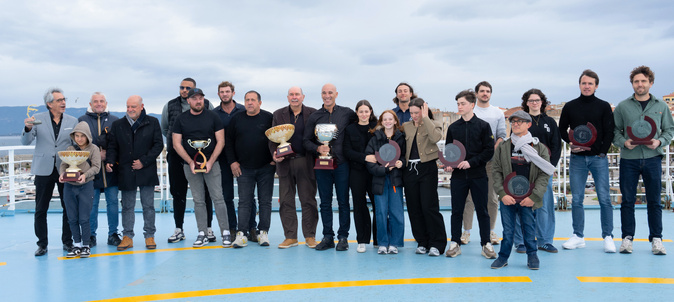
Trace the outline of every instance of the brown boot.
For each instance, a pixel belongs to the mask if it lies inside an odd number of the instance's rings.
[[[117,246],[117,250],[120,251],[128,249],[133,247],[133,241],[130,237],[126,236],[123,236],[123,238],[120,244]]]
[[[156,249],[156,244],[153,237],[149,237],[151,238],[145,238],[145,242],[147,250],[148,249]]]
[[[293,247],[298,245],[298,240],[296,239],[286,239],[280,244],[279,244],[278,248],[282,249],[286,249],[290,247]]]
[[[306,238],[305,239],[306,245],[310,248],[314,249],[317,245],[317,241],[316,243],[315,237],[308,237]]]

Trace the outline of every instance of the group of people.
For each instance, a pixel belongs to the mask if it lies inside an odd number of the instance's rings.
[[[455,95],[459,119],[450,125],[444,135],[447,144],[460,143],[463,159],[443,168],[451,175],[451,239],[449,246],[437,193],[439,148],[437,144],[443,137],[441,122],[435,119],[426,102],[415,94],[411,84],[401,83],[395,88],[395,108],[376,115],[368,100],[359,101],[353,109],[335,104],[339,93],[332,83],[321,87],[322,106],[318,110],[305,105],[301,87],[290,87],[287,97],[288,105],[272,113],[261,109],[261,94],[253,90],[245,92],[243,104],[236,103],[234,84],[225,81],[218,85],[219,104],[215,108],[192,78],[181,80],[179,96],[165,104],[160,121],[146,114],[140,95],[127,99],[127,113],[122,119],[109,114],[104,94],[93,93],[87,113],[78,120],[64,113],[67,101],[60,89],[51,88],[43,98],[49,111],[24,120],[23,144],[37,140],[32,168],[36,186],[35,232],[38,238],[36,256],[47,254],[46,212],[56,184],[64,210],[62,242],[68,257],[87,257],[96,243],[98,204],[101,193],[105,195],[109,228],[107,243],[122,251],[133,247],[136,192],[140,191],[146,248],[155,249],[155,230],[154,188],[158,183],[156,159],[164,148],[162,135],[166,137],[168,170],[176,231],[167,239],[170,244],[186,239],[183,226],[188,185],[192,193],[198,234],[192,246],[201,247],[218,239],[211,226],[214,210],[223,247],[243,248],[249,240],[268,247],[274,174],[279,178],[279,211],[285,239],[277,246],[282,249],[298,246],[298,221],[294,196],[300,196],[302,233],[308,248],[349,250],[350,210],[349,193],[351,189],[358,252],[365,252],[371,239],[379,254],[396,254],[404,244],[404,195],[417,254],[460,256],[461,245],[469,243],[474,211],[477,217],[483,257],[494,260],[492,268],[506,267],[511,250],[528,254],[527,267],[539,269],[537,250],[557,253],[553,241],[555,225],[551,176],[560,158],[562,139],[571,144],[570,175],[574,235],[562,245],[566,250],[584,247],[584,191],[588,173],[592,173],[601,209],[602,235],[606,252],[615,252],[606,154],[612,142],[621,149],[620,171],[622,234],[621,253],[631,253],[635,226],[634,206],[639,175],[644,179],[653,254],[663,254],[660,190],[662,147],[668,145],[674,133],[674,123],[667,105],[648,92],[655,79],[649,67],[639,66],[629,75],[635,94],[620,103],[613,114],[610,104],[594,96],[599,80],[596,73],[585,69],[579,80],[581,96],[564,105],[559,125],[545,113],[548,100],[540,89],[531,89],[523,94],[521,109],[510,116],[511,133],[507,136],[504,112],[490,103],[492,87],[486,80]],[[89,151],[89,159],[78,166],[82,172],[77,180],[64,181],[65,166],[57,154],[58,150]],[[292,123],[294,131],[289,141],[293,152],[278,153],[278,145],[264,135],[268,128]],[[645,116],[653,120],[651,135],[636,142],[631,128],[642,127]],[[318,140],[315,131],[328,123],[337,130],[329,144]],[[338,212],[337,243],[333,226],[333,191],[336,195]],[[118,233],[118,191],[122,192],[122,237]],[[500,207],[503,242],[494,231]],[[323,240],[315,241],[320,211]],[[234,177],[238,185],[238,212],[234,203]],[[502,243],[498,255],[492,246]],[[375,215],[370,217],[368,197]],[[386,149],[387,160],[378,152]]]

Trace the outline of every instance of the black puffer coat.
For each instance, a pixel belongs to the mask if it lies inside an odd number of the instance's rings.
[[[368,171],[373,175],[372,188],[373,194],[378,195],[382,195],[384,191],[385,176],[388,174],[391,182],[393,186],[403,186],[402,174],[405,164],[405,153],[406,147],[405,136],[403,132],[396,129],[394,134],[391,140],[395,141],[399,145],[401,152],[399,159],[403,162],[403,167],[390,170],[377,163],[373,163],[367,162]],[[383,129],[374,132],[374,136],[370,140],[365,151],[368,155],[373,154],[389,141],[385,134]]]

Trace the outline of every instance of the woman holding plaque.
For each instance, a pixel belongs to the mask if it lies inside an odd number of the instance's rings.
[[[378,254],[398,254],[398,247],[404,246],[404,217],[402,187],[402,171],[404,154],[400,151],[405,149],[405,136],[402,131],[395,112],[391,110],[386,110],[381,115],[374,129],[370,130],[373,135],[368,144],[366,150],[368,156],[376,154],[377,163],[367,162],[368,171],[372,174],[372,191],[374,195],[377,233],[377,240],[379,244]]]
[[[353,213],[358,245],[357,250],[360,254],[366,251],[366,245],[370,243],[370,239],[372,234],[374,246],[378,246],[376,223],[376,214],[371,221],[366,195],[369,197],[374,212],[376,213],[376,208],[372,191],[372,175],[367,171],[366,163],[377,163],[374,154],[367,155],[365,152],[366,147],[372,136],[370,132],[377,124],[377,119],[373,111],[371,104],[366,100],[362,100],[357,103],[355,109],[359,122],[348,125],[345,129],[345,135],[343,147],[345,156],[349,161],[349,184],[351,191],[353,202]]]
[[[437,143],[442,137],[442,125],[433,120],[433,116],[424,100],[419,97],[410,102],[410,112],[413,120],[403,124],[406,141],[405,156],[407,164],[403,174],[404,187],[409,217],[413,235],[418,245],[416,254],[428,254],[432,256],[438,256],[443,253],[447,243],[447,238],[444,221],[439,209],[439,200],[437,191],[438,175],[436,161],[438,157],[438,150]]]
[[[90,256],[90,243],[91,236],[90,221],[90,217],[93,205],[94,188],[93,181],[96,175],[100,172],[101,160],[99,148],[92,143],[92,137],[89,126],[86,122],[79,122],[70,134],[70,136],[74,144],[66,149],[69,154],[59,154],[63,160],[60,166],[60,173],[59,182],[64,183],[64,197],[65,209],[67,212],[69,225],[72,232],[74,244],[74,248],[66,254],[66,258],[73,258],[77,257],[86,258]],[[66,157],[79,157],[80,161],[77,165],[79,171],[77,174],[77,180],[64,179],[68,165]],[[87,158],[72,151],[85,151],[88,156]],[[78,160],[74,160],[73,164]]]

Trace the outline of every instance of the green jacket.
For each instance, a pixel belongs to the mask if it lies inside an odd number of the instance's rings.
[[[651,94],[650,102],[643,111],[639,102],[633,96],[619,103],[614,112],[614,118],[615,124],[613,144],[621,149],[620,157],[627,159],[645,159],[657,156],[664,155],[662,146],[668,146],[674,135],[674,122],[670,111],[668,105]],[[660,146],[654,150],[644,145],[638,145],[632,150],[626,148],[624,144],[629,138],[626,131],[627,127],[632,125],[636,120],[645,118],[643,116],[648,116],[652,118],[656,125],[657,131],[654,138],[660,141]]]
[[[512,164],[511,160],[512,150],[512,144],[509,137],[499,145],[494,153],[492,170],[493,176],[493,183],[494,189],[498,196],[499,201],[506,196],[503,186],[503,182],[506,176],[512,173]],[[532,194],[528,197],[534,202],[533,210],[540,208],[543,202],[542,199],[547,189],[549,175],[546,174],[531,162],[530,168],[529,181],[535,184]],[[548,149],[544,144],[540,143],[537,138],[534,138],[533,146],[541,157],[549,161],[550,157]]]

